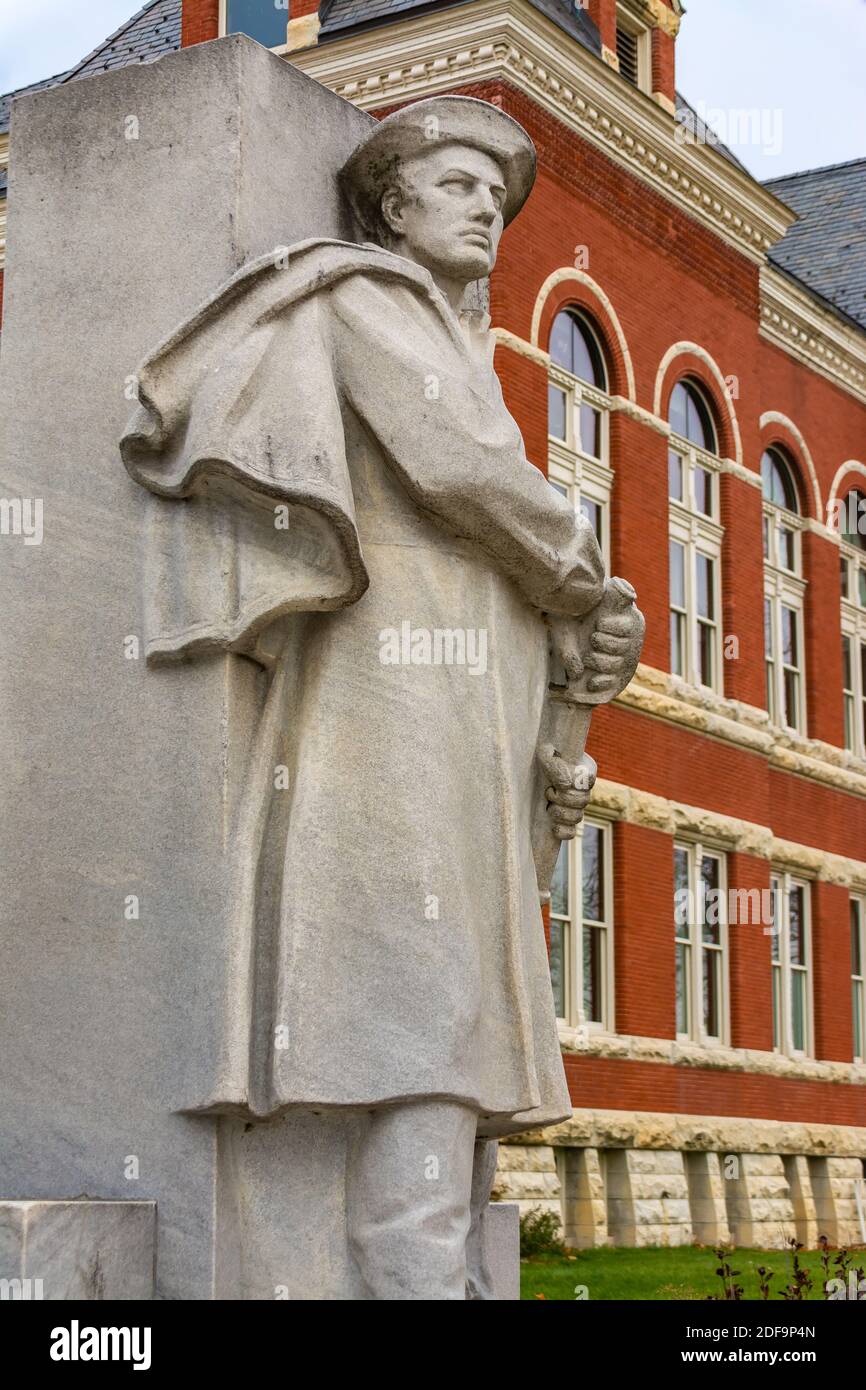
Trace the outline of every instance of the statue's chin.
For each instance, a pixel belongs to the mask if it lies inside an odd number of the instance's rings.
[[[453,281],[461,281],[467,284],[490,275],[492,268],[490,252],[482,249],[469,246],[460,248],[458,252],[443,259],[436,268],[442,274]]]

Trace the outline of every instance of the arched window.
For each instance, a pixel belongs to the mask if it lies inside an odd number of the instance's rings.
[[[608,380],[604,357],[597,334],[586,316],[569,308],[557,314],[552,326],[549,347],[548,431],[549,437],[548,475],[552,486],[572,500],[588,519],[594,530],[605,558],[609,558],[609,510],[612,476],[608,461],[609,445],[609,411]]]
[[[793,466],[781,448],[772,445],[762,456],[764,587],[764,632],[768,711],[773,722],[805,733],[803,651],[803,621],[805,582],[802,577],[800,504]]]
[[[720,605],[721,595],[720,566],[722,531],[719,519],[719,468],[717,434],[710,406],[699,385],[686,378],[674,385],[669,408],[670,435],[668,461],[670,537],[669,555],[671,672],[694,684],[722,690]]]
[[[866,494],[853,489],[845,498],[841,518],[840,568],[842,603],[842,636],[845,748],[866,758]]]

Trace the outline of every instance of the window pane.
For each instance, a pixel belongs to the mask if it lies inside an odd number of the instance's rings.
[[[769,518],[765,514],[763,517],[763,555],[765,560],[770,559],[770,548],[769,544],[770,528]]]
[[[671,541],[669,551],[670,575],[670,592],[672,605],[681,608],[685,608],[685,554],[684,547],[676,542]]]
[[[783,674],[784,704],[783,716],[785,725],[792,729],[797,729],[799,725],[799,678],[797,672],[785,670]]]
[[[689,946],[680,942],[676,948],[676,1033],[686,1034],[689,1030],[688,988],[688,960]]]
[[[550,926],[550,948],[549,961],[551,982],[554,998],[556,1017],[565,1018],[565,1006],[564,983],[565,978],[564,955],[564,924],[551,919]]]
[[[569,371],[573,371],[572,336],[572,328],[571,317],[564,312],[557,315],[553,323],[550,340],[550,355],[554,363]]]
[[[772,608],[770,600],[765,598],[764,603],[764,648],[766,657],[772,660],[773,656]]]
[[[689,933],[689,874],[688,853],[685,848],[674,846],[674,911],[675,935],[687,937]]]
[[[721,952],[714,950],[703,950],[703,1005],[704,1031],[709,1038],[719,1038],[721,1034]]]
[[[781,610],[782,659],[784,664],[795,667],[799,666],[798,653],[798,647],[797,616],[795,611],[783,604]]]
[[[591,331],[574,316],[572,316],[572,341],[573,373],[580,379],[603,389],[606,385],[604,370],[599,349]]]
[[[696,557],[697,597],[697,611],[699,616],[714,619],[714,586],[713,582],[714,568],[713,560],[699,552]]]
[[[709,687],[714,686],[714,629],[705,623],[698,623],[698,656],[699,664],[698,679],[700,684]]]
[[[563,841],[561,845],[552,882],[550,906],[551,913],[562,916],[569,916],[568,889],[568,875],[569,841]]]
[[[842,641],[843,683],[843,688],[847,690],[853,690],[852,681],[851,646],[850,638],[843,634]]]
[[[694,473],[695,504],[698,511],[707,516],[711,516],[713,509],[712,476],[709,471],[699,466],[695,466]]]
[[[679,501],[683,501],[683,464],[681,456],[671,449],[668,454],[668,465],[669,497]]]
[[[583,452],[592,457],[599,458],[601,454],[601,416],[599,411],[589,404],[582,403],[580,407],[580,425],[581,447]]]
[[[671,396],[669,410],[669,421],[672,431],[681,437],[688,438],[687,427],[688,397],[685,386],[681,381],[675,385]]]
[[[781,1023],[780,998],[781,970],[775,965],[772,969],[772,997],[773,1019],[773,1038],[774,1048],[781,1048]]]
[[[227,0],[227,12],[226,33],[244,33],[266,47],[272,47],[285,44],[287,40],[288,12],[288,4],[277,7],[272,0]]]
[[[844,599],[849,597],[849,566],[846,557],[840,557],[840,579],[841,595]]]
[[[604,894],[603,833],[601,827],[585,822],[582,839],[583,919],[599,922],[604,920]]]
[[[778,962],[780,958],[779,932],[780,926],[780,887],[779,880],[771,877],[770,886],[770,908],[771,920],[770,924],[771,944],[771,957],[774,962]]]
[[[721,926],[720,917],[721,913],[720,892],[720,860],[715,856],[703,855],[700,868],[701,888],[701,918],[703,942],[721,945]]]
[[[562,390],[550,384],[548,390],[548,431],[551,436],[564,441],[567,439],[566,422],[566,395]]]
[[[854,1032],[854,1058],[861,1061],[864,1057],[863,1019],[864,1013],[863,1003],[864,997],[864,985],[862,981],[853,981],[852,986],[852,1001]]]
[[[853,898],[850,903],[851,958],[852,962],[851,973],[858,976],[862,974],[862,950],[860,912],[860,903]]]
[[[605,933],[602,927],[585,927],[583,931],[583,1002],[586,1019],[591,1022],[604,1023],[603,995],[604,945]]]
[[[778,529],[778,563],[783,567],[791,571],[795,570],[795,540],[793,531],[781,525]]]
[[[583,515],[589,523],[600,545],[602,544],[602,510],[601,505],[585,497],[581,497],[580,508]]]
[[[800,970],[791,970],[791,1038],[793,1049],[797,1051],[806,1051],[806,978],[804,972]]]
[[[806,966],[805,920],[804,909],[804,888],[797,886],[792,886],[789,895],[789,923],[790,957],[792,965]]]
[[[681,676],[685,676],[685,617],[678,613],[672,613],[670,621],[671,653],[671,673]]]
[[[858,604],[866,608],[866,568],[858,567]]]

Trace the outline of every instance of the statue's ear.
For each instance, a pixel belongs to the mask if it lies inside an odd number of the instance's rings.
[[[381,216],[384,224],[395,235],[403,235],[403,197],[401,189],[395,185],[385,190],[381,197],[380,206]]]

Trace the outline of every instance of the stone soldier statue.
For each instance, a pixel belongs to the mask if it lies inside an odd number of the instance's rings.
[[[572,1113],[558,1042],[531,840],[541,756],[542,810],[559,839],[573,835],[590,791],[594,764],[577,769],[540,741],[549,679],[549,619],[593,619],[606,587],[594,532],[528,461],[492,367],[493,345],[483,316],[461,314],[466,287],[492,271],[501,233],[522,207],[535,179],[535,151],[523,128],[492,105],[467,98],[442,96],[407,107],[376,125],[342,171],[342,182],[367,242],[307,241],[246,266],[147,360],[140,373],[140,406],[121,443],[131,476],[149,490],[148,659],[200,659],[226,648],[261,670],[262,704],[230,837],[236,860],[232,976],[220,1001],[222,1041],[207,1092],[185,1095],[179,1109],[265,1119],[291,1109],[344,1111],[353,1123],[346,1192],[348,1240],[372,1299],[463,1299],[475,1157],[475,1215],[487,1198],[498,1137],[561,1121]],[[622,688],[636,666],[643,622],[633,606],[597,625],[587,658],[597,692]],[[483,1270],[472,1268],[469,1296],[485,1297]]]

